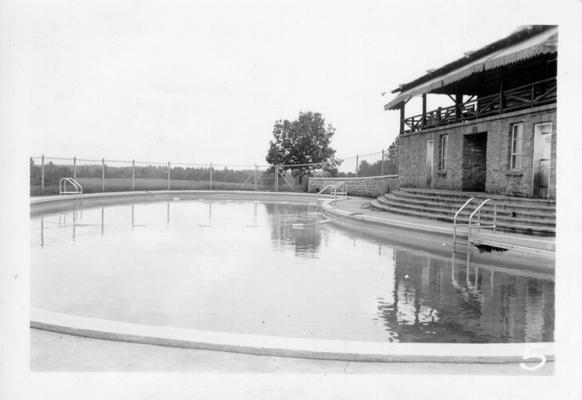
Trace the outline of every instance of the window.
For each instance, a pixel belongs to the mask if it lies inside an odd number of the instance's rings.
[[[552,123],[550,122],[547,122],[543,123],[535,124],[534,129],[536,133],[543,134],[551,134],[552,132]]]
[[[437,168],[441,171],[446,169],[447,147],[447,135],[441,135],[439,141],[439,168]]]
[[[510,169],[512,170],[521,169],[523,134],[524,124],[522,123],[512,125],[511,133],[510,154]]]

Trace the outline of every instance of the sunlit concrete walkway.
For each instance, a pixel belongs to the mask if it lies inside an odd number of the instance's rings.
[[[554,368],[554,362],[547,362],[541,369],[532,372],[520,367],[519,363],[486,364],[470,363],[434,363],[426,362],[416,363],[398,362],[390,363],[333,361],[251,355],[216,351],[197,350],[94,339],[39,330],[31,328],[31,370],[61,372],[65,371],[86,372],[184,372],[207,373],[295,373],[328,374],[470,374],[489,375],[493,374],[512,375],[552,375]]]

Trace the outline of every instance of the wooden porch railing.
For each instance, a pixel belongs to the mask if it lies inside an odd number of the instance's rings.
[[[474,96],[459,104],[430,111],[423,114],[413,116],[403,119],[403,133],[409,133],[464,121],[472,120],[498,114],[549,104],[556,102],[557,82],[555,78],[549,78],[491,95],[478,97]]]

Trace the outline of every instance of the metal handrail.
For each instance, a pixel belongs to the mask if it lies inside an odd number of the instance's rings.
[[[317,199],[316,198],[317,206],[317,214],[319,214],[319,200],[320,195],[324,193],[325,191],[329,189],[331,195],[333,196],[334,200],[337,200],[338,192],[339,189],[339,193],[342,197],[347,197],[347,186],[345,182],[341,181],[334,184],[331,184],[327,185],[322,189],[318,192]],[[343,190],[340,190],[342,187],[343,185]]]
[[[491,225],[487,225],[483,226],[480,221],[481,217],[481,208],[492,199],[487,198],[473,211],[469,218],[468,227],[468,235],[467,239],[469,244],[471,240],[471,236],[472,220],[474,216],[474,215],[478,213],[478,219],[477,224],[479,227],[488,228],[492,228],[494,232],[496,229],[496,224],[497,206],[498,205],[494,204],[494,217],[493,224]]]
[[[334,184],[331,184],[327,185],[317,193],[319,198],[319,195],[324,194],[325,191],[329,189],[329,194],[335,197],[333,198],[336,199],[338,195],[342,196],[346,196],[347,194],[347,186],[345,182],[341,181]],[[341,190],[342,188],[343,186],[343,190]]]
[[[347,195],[347,186],[345,182],[341,181],[332,186],[332,193],[334,197],[334,199],[337,199],[338,194],[338,190],[341,196],[344,197]],[[343,187],[343,190],[340,189]]]
[[[454,223],[453,236],[453,247],[454,247],[456,242],[457,222],[457,218],[461,211],[467,207],[475,198],[471,197],[458,209],[454,216],[453,223]]]
[[[65,177],[60,179],[59,184],[59,191],[60,195],[75,194],[79,195],[83,193],[83,189],[81,184],[80,184],[73,178],[67,177]],[[69,183],[72,187],[73,185],[73,191],[68,191],[67,188],[67,183]]]
[[[322,189],[318,192],[318,196],[322,194],[328,189],[330,189],[330,195],[331,193],[331,189],[336,185],[332,184],[328,184],[330,185],[327,185]]]

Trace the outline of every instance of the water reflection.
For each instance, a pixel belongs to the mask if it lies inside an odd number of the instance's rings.
[[[255,228],[259,226],[259,206],[263,206],[269,217],[269,225],[271,229],[271,240],[274,247],[293,246],[298,256],[317,257],[321,246],[322,232],[316,225],[320,220],[316,207],[302,205],[271,203],[261,203],[254,201],[252,205],[252,222],[244,226],[248,228]],[[58,213],[58,227],[71,227],[73,240],[77,240],[77,227],[82,226],[93,226],[89,224],[82,224],[83,206],[81,205],[71,212]],[[132,230],[137,227],[144,227],[148,225],[141,223],[138,211],[138,205],[132,204],[127,206],[129,210],[130,224]],[[197,223],[197,227],[213,228],[213,201],[207,201],[206,221]],[[171,201],[166,201],[165,216],[166,227],[169,227],[173,217],[170,208]],[[105,207],[101,207],[100,226],[100,235],[105,235]],[[44,247],[45,243],[44,237],[45,233],[44,217],[40,217],[40,226],[41,246]],[[72,223],[67,223],[67,217],[71,217]]]
[[[273,245],[277,248],[285,247],[291,245],[294,247],[296,256],[313,258],[317,257],[321,246],[322,236],[322,232],[318,227],[318,214],[315,206],[307,208],[303,205],[281,204],[275,203],[265,203],[264,206],[270,218],[271,230],[271,240]]]
[[[394,250],[394,291],[388,296],[378,297],[378,314],[385,327],[400,337],[405,336],[407,341],[422,342],[430,341],[451,342],[530,342],[553,341],[554,315],[553,281],[524,276],[516,276],[472,266],[466,263],[451,261],[415,254],[405,250]]]
[[[63,311],[76,306],[85,311],[99,304],[98,313],[105,307],[101,301],[85,301],[86,292],[92,291],[97,299],[107,298],[111,307],[108,312],[115,315],[131,306],[127,318],[143,305],[142,318],[165,316],[178,308],[176,320],[193,318],[195,328],[203,316],[216,325],[213,329],[234,326],[250,326],[256,320],[261,322],[259,328],[305,336],[316,330],[321,338],[337,337],[352,340],[380,340],[410,342],[525,342],[552,341],[554,328],[554,284],[551,276],[474,263],[467,257],[454,256],[450,258],[395,245],[391,239],[357,233],[320,222],[315,206],[257,202],[170,202],[161,203],[121,205],[107,208],[108,238],[90,243],[91,236],[105,236],[105,207],[93,210],[78,209],[57,215],[40,217],[33,225],[35,247],[39,245],[36,228],[40,230],[41,255],[37,253],[36,264],[50,266],[52,255],[69,250],[72,266],[75,259],[83,261],[84,273],[80,276],[60,267],[51,273],[49,268],[35,275],[46,296],[38,303],[62,301]],[[154,269],[157,264],[172,265],[152,282],[141,266]],[[114,245],[117,257],[128,257],[120,271],[106,258],[112,251]],[[151,296],[133,299],[142,292],[163,294],[155,302]],[[153,310],[171,296],[167,309]],[[87,247],[97,255],[87,261]],[[73,240],[76,249],[62,247]],[[78,288],[78,298],[72,297],[72,287]],[[61,297],[53,295],[60,287],[63,291]],[[190,313],[179,308],[192,305]],[[222,315],[217,309],[223,304]]]

